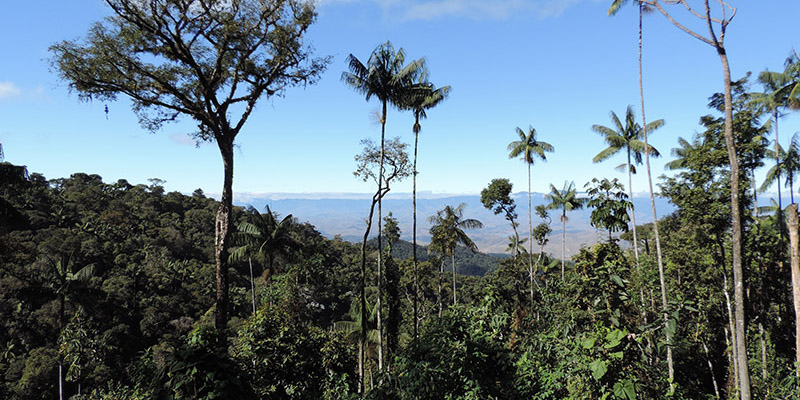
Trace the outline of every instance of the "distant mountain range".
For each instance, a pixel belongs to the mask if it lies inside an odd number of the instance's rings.
[[[460,246],[456,248],[455,257],[456,269],[458,274],[474,276],[481,276],[496,269],[500,260],[510,257],[508,254],[488,253],[473,253],[464,247]],[[392,256],[398,260],[403,260],[412,258],[413,254],[413,248],[412,243],[402,239],[392,246]],[[419,261],[428,261],[431,257],[426,246],[417,244],[417,256]],[[444,258],[444,271],[452,271],[452,263],[450,257]],[[367,243],[374,248],[377,248],[377,240],[374,238]],[[438,270],[440,264],[435,264],[433,270]]]
[[[312,223],[320,232],[329,237],[339,235],[345,240],[357,242],[362,239],[370,206],[370,195],[347,193],[288,194],[268,194],[236,193],[235,200],[238,205],[251,205],[262,211],[267,204],[274,211],[283,216],[291,214],[300,221]],[[425,192],[417,195],[418,243],[426,246],[430,240],[428,218],[447,205],[455,206],[465,202],[464,217],[479,219],[484,225],[483,229],[467,231],[483,253],[505,253],[510,237],[513,233],[509,224],[501,215],[495,215],[481,204],[479,195],[447,195]],[[569,212],[566,228],[566,252],[568,256],[575,255],[582,246],[589,246],[605,238],[607,234],[592,227],[589,223],[590,209]],[[384,216],[391,212],[398,221],[402,239],[410,241],[412,225],[411,195],[407,193],[395,193],[385,197],[382,207]],[[558,257],[561,255],[562,225],[559,219],[560,211],[550,211],[552,233],[545,251]],[[527,191],[513,194],[519,216],[520,236],[527,237]],[[634,196],[637,223],[641,224],[652,221],[649,196]],[[665,199],[656,198],[656,206],[660,217],[671,213],[675,207]],[[546,203],[543,193],[533,193],[532,200],[533,206]],[[533,226],[541,221],[534,216]]]

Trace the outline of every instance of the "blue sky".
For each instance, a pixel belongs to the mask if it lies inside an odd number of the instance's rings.
[[[574,180],[579,188],[594,177],[627,178],[613,167],[623,162],[622,155],[603,164],[592,164],[591,158],[605,146],[600,136],[591,131],[592,124],[610,125],[609,110],[622,114],[629,103],[639,112],[636,68],[637,12],[629,5],[613,18],[605,16],[610,0],[323,0],[318,4],[318,20],[306,37],[320,55],[334,58],[318,85],[289,89],[284,96],[263,100],[237,139],[234,191],[244,193],[368,192],[374,189],[352,176],[361,138],[379,138],[380,128],[373,116],[378,104],[369,102],[339,81],[349,53],[365,61],[376,46],[388,40],[405,49],[409,58],[426,57],[433,84],[453,86],[450,98],[428,114],[420,137],[419,190],[437,193],[478,193],[492,178],[509,177],[519,192],[527,188],[526,168],[520,160],[508,160],[506,145],[515,138],[514,127],[536,127],[540,139],[551,143],[556,151],[533,169],[533,191],[546,192],[551,182],[559,188],[565,180]],[[195,125],[189,120],[167,126],[155,135],[143,130],[124,99],[110,104],[107,118],[102,102],[82,103],[50,69],[48,46],[60,40],[82,38],[91,24],[109,13],[100,0],[30,1],[5,3],[0,18],[0,137],[7,160],[54,179],[76,172],[99,173],[108,183],[124,177],[133,183],[145,183],[148,178],[164,179],[167,190],[220,192],[222,183],[222,163],[215,144],[202,144],[198,149],[186,134]],[[698,129],[699,117],[708,113],[707,97],[723,88],[720,62],[713,49],[671,26],[658,12],[645,17],[645,93],[648,119],[663,118],[667,124],[651,136],[651,142],[667,157],[653,162],[654,176],[660,176],[678,137],[690,138]],[[731,2],[739,8],[726,39],[734,79],[766,69],[779,70],[792,48],[800,50],[795,18],[800,14],[800,2],[793,0],[740,1]],[[387,118],[387,134],[412,142],[412,115],[392,111]],[[800,117],[792,115],[781,121],[781,141],[785,147],[791,134],[800,130]],[[634,192],[647,190],[644,173],[634,179]],[[393,187],[394,192],[411,192],[411,180]]]

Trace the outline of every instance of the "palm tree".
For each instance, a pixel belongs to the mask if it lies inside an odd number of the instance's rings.
[[[75,271],[74,263],[71,256],[63,255],[56,259],[52,259],[48,257],[43,258],[42,263],[45,265],[43,277],[43,286],[58,298],[59,304],[59,336],[63,333],[65,325],[65,312],[67,303],[74,298],[79,290],[85,289],[91,279],[94,275],[95,269],[94,264],[87,265]],[[63,367],[64,359],[60,354],[58,361],[58,371],[59,399],[63,399]]]
[[[517,126],[516,131],[519,139],[510,143],[507,148],[509,151],[509,158],[519,157],[527,164],[528,176],[528,203],[529,225],[529,239],[528,241],[529,247],[528,251],[529,273],[532,285],[533,283],[533,253],[532,249],[533,239],[532,216],[531,185],[531,167],[537,158],[546,161],[546,152],[553,152],[554,148],[551,144],[538,140],[536,130],[530,125],[527,134]]]
[[[800,109],[800,55],[795,51],[793,51],[792,55],[786,59],[786,71],[791,75],[791,80],[786,87],[791,89],[788,95],[789,100],[788,103],[790,108],[795,110]]]
[[[770,123],[774,129],[775,133],[775,149],[772,155],[776,160],[775,170],[776,176],[771,181],[780,181],[780,176],[782,168],[779,165],[781,161],[779,157],[782,152],[779,142],[779,119],[786,114],[781,111],[791,105],[790,96],[792,89],[792,64],[787,63],[785,70],[782,72],[762,71],[759,75],[758,82],[762,84],[764,91],[763,93],[750,93],[751,104],[759,110],[770,114]],[[782,211],[782,200],[780,183],[777,188],[778,192],[778,205]]]
[[[784,186],[790,188],[790,195],[791,203],[794,204],[793,193],[793,183],[795,174],[800,171],[800,133],[795,133],[792,137],[791,143],[789,148],[786,152],[780,145],[776,145],[777,153],[768,150],[767,155],[778,160],[777,164],[768,170],[765,180],[759,189],[762,192],[766,191],[771,185],[777,181],[780,189],[780,178],[783,173],[785,177]],[[781,207],[780,199],[778,206]]]
[[[368,325],[367,341],[364,345],[364,349],[365,355],[364,359],[359,358],[358,363],[359,370],[363,370],[365,367],[366,358],[374,358],[377,354],[378,332],[375,328],[376,308],[373,304],[367,303],[367,309],[362,314],[359,301],[353,301],[351,304],[347,314],[348,320],[335,321],[333,324],[333,330],[342,333],[349,342],[359,343],[360,339],[360,331],[362,326]],[[367,315],[369,320],[363,321],[360,319]]]
[[[444,251],[445,255],[450,255],[452,262],[453,294],[453,305],[457,305],[456,282],[456,274],[455,253],[456,247],[460,244],[466,247],[473,252],[478,252],[477,246],[464,231],[464,229],[473,229],[482,228],[483,224],[479,221],[475,219],[463,219],[463,210],[466,204],[462,203],[454,208],[448,205],[442,210],[438,211],[436,215],[430,217],[429,220],[432,225],[430,231],[433,243]]]
[[[413,224],[412,231],[413,283],[414,289],[413,298],[414,338],[417,338],[419,325],[418,310],[418,291],[417,236],[416,191],[418,140],[421,129],[420,120],[427,117],[427,110],[436,106],[446,99],[450,91],[450,86],[446,86],[438,88],[434,88],[433,84],[425,81],[427,70],[423,70],[420,76],[418,84],[416,88],[408,93],[404,100],[405,108],[411,109],[414,114],[415,120],[413,127],[413,131],[415,136],[414,145],[414,154],[412,172],[412,206]]]
[[[275,257],[281,254],[285,255],[291,250],[299,249],[302,245],[291,237],[292,215],[288,215],[279,222],[275,213],[273,213],[267,204],[265,208],[266,214],[260,214],[253,206],[246,208],[246,221],[240,222],[237,226],[238,231],[234,237],[234,242],[240,246],[231,253],[230,261],[235,262],[247,259],[250,271],[253,314],[256,312],[256,300],[252,258],[259,258],[266,259],[266,266],[271,274],[275,274],[274,261]]]
[[[759,206],[759,218],[762,218],[778,220],[782,211],[779,205],[774,198],[770,198],[770,204],[766,206]]]
[[[648,141],[648,125],[646,117],[643,84],[642,52],[643,44],[643,14],[652,12],[655,5],[663,14],[664,10],[657,4],[654,5],[652,1],[638,0],[634,0],[638,6],[638,76],[640,103],[642,117],[643,141],[645,148],[649,148]],[[666,288],[664,278],[664,267],[661,249],[660,238],[658,227],[658,219],[656,210],[650,161],[650,154],[647,150],[645,153],[645,162],[647,175],[651,209],[653,217],[653,230],[656,247],[657,263],[659,272],[662,297],[662,302],[666,309]],[[671,382],[674,378],[674,372],[672,354],[672,349],[668,345],[667,350],[668,375]],[[613,0],[611,5],[608,11],[608,15],[615,15],[621,7],[628,0]],[[671,17],[667,17],[671,22],[676,23]],[[635,253],[638,251],[635,239]],[[670,384],[671,391],[674,391],[674,386]],[[636,233],[634,220],[634,237]]]
[[[641,140],[644,132],[636,122],[632,106],[627,106],[624,126],[614,111],[609,112],[613,123],[613,128],[600,125],[593,125],[592,130],[602,135],[608,146],[593,158],[593,162],[597,163],[608,159],[624,149],[627,156],[627,163],[620,165],[617,169],[627,169],[629,181],[629,199],[633,200],[632,187],[632,174],[636,173],[635,165],[642,165],[642,152],[649,152],[654,157],[660,157],[659,152],[651,146],[647,145]],[[631,211],[633,228],[634,254],[638,264],[638,242],[636,229],[635,210]],[[664,125],[663,118],[649,123],[647,130],[654,130]]]
[[[689,155],[689,153],[699,147],[699,143],[696,142],[692,143],[679,136],[678,141],[680,147],[674,148],[671,151],[672,156],[675,157],[673,160],[666,163],[665,166],[666,169],[673,170],[682,169],[686,167],[686,161]]]
[[[400,108],[402,103],[402,99],[406,97],[410,89],[424,69],[424,62],[422,58],[405,65],[405,52],[401,47],[396,53],[393,46],[389,41],[373,50],[366,65],[350,53],[347,60],[350,72],[343,72],[341,78],[346,84],[365,96],[367,101],[374,96],[381,102],[381,148],[378,179],[378,193],[382,193],[384,168],[385,129],[388,104]],[[378,310],[377,323],[377,329],[382,332],[381,310],[382,284],[382,253],[378,251],[378,294],[376,306]],[[382,249],[382,196],[378,196],[378,248]],[[383,370],[382,345],[381,334],[379,337],[379,370]],[[366,341],[366,328],[362,332],[362,342]],[[362,303],[362,313],[367,307]],[[363,370],[361,382],[363,386]]]
[[[582,208],[586,200],[578,197],[574,182],[565,182],[564,186],[562,190],[558,190],[554,185],[550,184],[551,193],[546,195],[545,199],[550,201],[546,209],[562,209],[562,214],[559,219],[562,221],[562,247],[561,270],[561,277],[563,282],[565,275],[565,245],[566,231],[567,211],[577,210]]]

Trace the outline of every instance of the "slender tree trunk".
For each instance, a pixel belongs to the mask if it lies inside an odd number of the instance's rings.
[[[783,253],[786,233],[785,230],[785,222],[783,214],[781,185],[779,146],[778,112],[777,108],[773,115],[773,119],[775,126],[775,155],[777,179],[778,207],[777,213],[778,217],[779,237],[779,246],[781,257],[779,257],[778,263],[779,269],[783,269]]]
[[[740,381],[740,392],[742,400],[751,400],[751,387],[746,348],[746,327],[744,281],[742,258],[742,222],[739,197],[740,191],[739,187],[740,173],[734,142],[730,69],[727,56],[724,47],[718,44],[716,48],[723,66],[725,109],[725,138],[731,169],[731,197],[732,219],[732,246],[735,312],[736,326],[736,342]]]
[[[457,302],[456,281],[456,269],[454,253],[455,255],[455,250],[454,248],[452,254],[451,252],[452,268],[452,272],[453,294],[453,306],[457,306]]]
[[[717,239],[721,257],[721,264],[723,276],[723,291],[726,302],[726,308],[728,316],[728,330],[730,331],[731,343],[728,343],[731,349],[730,357],[731,363],[733,367],[734,385],[737,389],[739,386],[739,370],[735,336],[736,335],[735,326],[735,320],[732,305],[730,298],[729,290],[728,275],[726,271],[726,258],[722,239],[718,238]]]
[[[751,174],[751,179],[753,188],[754,210],[754,215],[757,219],[759,216],[759,211],[757,195],[758,195],[757,187],[758,187],[755,175],[755,171],[756,170],[752,169],[750,170]]]
[[[230,239],[230,233],[232,229],[231,212],[232,214],[234,160],[233,147],[233,139],[229,135],[223,136],[216,137],[222,158],[224,169],[224,181],[220,205],[216,216],[215,243],[216,278],[216,304],[215,325],[220,337],[220,348],[225,349],[227,345],[227,328],[229,301],[228,278],[228,262]]]
[[[641,112],[643,124],[642,125],[645,149],[645,160],[648,179],[649,191],[651,206],[653,217],[653,229],[656,245],[657,263],[662,300],[663,317],[665,328],[668,320],[668,306],[662,254],[658,226],[658,221],[653,188],[647,127],[643,89],[642,56],[643,28],[643,21],[644,4],[639,1],[639,33],[638,56],[638,72]],[[671,335],[667,334],[666,340],[667,344],[667,354],[668,376],[672,383],[674,380],[674,367],[672,349],[672,340]],[[674,385],[670,382],[670,391],[674,391]]]
[[[768,398],[769,393],[768,376],[768,367],[767,352],[765,336],[765,332],[762,324],[759,320],[758,329],[759,327],[759,335],[761,355],[762,367],[762,379],[765,390],[765,398]]]
[[[378,198],[378,224],[377,228],[378,232],[378,267],[377,290],[377,299],[376,303],[377,311],[377,327],[378,335],[377,339],[378,361],[378,370],[383,371],[383,337],[382,314],[382,288],[383,284],[382,233],[382,198],[381,194],[382,190],[384,170],[385,125],[387,116],[387,102],[383,100],[382,104],[381,147],[380,154],[378,188],[379,197]]]
[[[365,344],[359,336],[358,351],[358,361],[357,359],[358,367],[358,385],[357,389],[358,393],[363,395],[365,393],[364,376],[364,359],[365,350],[364,348]]]
[[[440,263],[440,267],[438,285],[438,302],[439,306],[438,315],[441,318],[443,310],[443,300],[442,296],[444,268],[444,259],[443,257]]]
[[[776,165],[777,181],[778,201],[779,209],[782,210],[781,182],[780,175],[780,168],[779,145],[779,136],[778,121],[779,117],[777,109],[773,115],[773,119],[775,126],[775,155]]]
[[[359,371],[359,392],[364,394],[365,388],[365,377],[364,372],[367,341],[367,322],[368,322],[365,290],[367,281],[366,272],[366,246],[370,231],[374,214],[375,206],[381,195],[379,191],[372,199],[369,215],[366,221],[367,225],[365,232],[363,236],[360,250],[361,262],[360,268],[361,274],[359,283],[360,305],[360,317],[361,319],[360,326],[358,365]]]
[[[564,207],[562,215],[562,250],[561,271],[561,275],[562,283],[565,279],[565,251],[566,229],[566,210]]]
[[[60,356],[59,355],[58,372],[58,376],[59,386],[58,384],[59,390],[59,400],[63,400],[63,380],[62,375],[63,361],[62,361]]]
[[[534,282],[533,263],[532,256],[533,258],[532,247],[533,238],[532,223],[532,216],[531,183],[531,164],[528,164],[528,203],[529,225],[529,255],[528,259],[529,263],[530,291],[530,296],[531,310],[533,310],[534,294]]]
[[[63,400],[63,357],[60,353],[58,356],[58,378],[59,396],[59,400]],[[65,301],[63,293],[59,299],[59,334],[63,333],[64,327]]]
[[[731,393],[738,389],[739,385],[738,380],[738,366],[736,362],[735,353],[735,348],[733,345],[734,340],[732,331],[730,331],[730,327],[734,326],[732,318],[731,317],[730,326],[724,329],[726,342],[726,347],[731,349],[731,351],[726,353],[728,359],[729,365],[733,367],[733,387],[730,386],[731,373],[728,374],[727,385],[728,392]]]
[[[514,241],[513,245],[514,253],[514,261],[515,269],[517,265],[518,266],[521,254],[520,247],[520,241],[518,232],[516,228],[516,225],[513,219],[508,218],[508,212],[507,214],[507,218],[510,221],[514,235]],[[533,280],[531,277],[531,292],[530,294],[531,308],[533,308]],[[515,286],[518,279],[515,277]]]
[[[627,165],[629,181],[628,190],[629,188],[629,196],[631,203],[631,213],[632,227],[633,237],[634,251],[635,261],[638,268],[639,262],[638,241],[637,234],[635,214],[635,208],[633,205],[632,180],[632,170],[630,152],[630,148],[628,148],[627,151],[628,164]],[[646,146],[645,153],[647,150]]]
[[[534,277],[539,274],[538,273],[538,269],[540,265],[544,249],[544,244],[540,244],[540,251],[537,256],[537,259],[534,265],[534,269],[533,273]],[[537,288],[538,287],[538,283],[536,283]]]
[[[256,312],[256,298],[255,294],[254,277],[253,271],[252,262],[250,257],[248,257],[249,268],[250,272],[251,283],[252,303],[253,314],[257,313]]]
[[[416,202],[417,163],[419,128],[419,114],[415,113],[415,120],[414,131],[415,135],[414,150],[412,185],[412,208],[413,222],[412,233],[413,279],[413,316],[414,320],[413,325],[413,338],[418,339],[419,322],[418,311],[418,293],[419,295],[418,278],[417,251],[417,225]]]
[[[715,399],[720,399],[720,396],[718,386],[714,372],[713,365],[711,360],[709,354],[708,348],[705,341],[701,341],[704,350],[711,377],[715,395]]]
[[[788,207],[788,225],[790,242],[791,260],[792,291],[793,303],[795,314],[795,339],[796,361],[798,366],[796,370],[796,375],[800,377],[800,242],[798,230],[800,226],[798,219],[797,204],[793,204]]]

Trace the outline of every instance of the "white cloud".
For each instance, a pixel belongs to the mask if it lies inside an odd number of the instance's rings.
[[[526,14],[542,18],[559,16],[569,8],[583,1],[599,1],[597,0],[321,0],[317,3],[321,6],[359,2],[363,3],[367,2],[376,4],[389,15],[404,20],[432,20],[447,17],[460,17],[479,20],[504,20],[514,16]]]
[[[196,140],[192,138],[188,135],[184,133],[173,133],[168,136],[172,141],[180,145],[187,146],[196,146],[197,144]]]
[[[459,16],[477,19],[505,19],[518,12],[524,11],[530,6],[530,2],[522,0],[438,0],[417,3],[409,6],[405,11],[405,18],[412,20],[420,19],[427,20],[450,16]]]
[[[0,82],[0,99],[16,97],[20,95],[22,91],[12,82]]]

